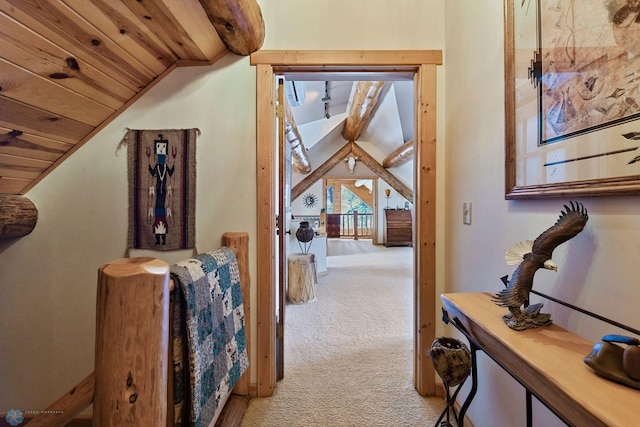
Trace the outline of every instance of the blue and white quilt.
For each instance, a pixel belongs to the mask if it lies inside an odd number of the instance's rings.
[[[221,400],[233,387],[248,367],[243,303],[238,266],[235,254],[230,248],[223,247],[216,250],[198,255],[171,266],[170,273],[176,285],[172,337],[174,344],[174,389],[175,415],[174,426],[206,427],[211,421]]]

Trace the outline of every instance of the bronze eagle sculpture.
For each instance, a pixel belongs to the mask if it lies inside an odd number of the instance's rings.
[[[557,271],[557,265],[552,259],[552,253],[556,247],[572,238],[582,231],[588,220],[587,211],[581,203],[570,201],[570,207],[564,205],[565,211],[562,211],[556,223],[541,234],[533,241],[520,242],[514,245],[506,251],[505,258],[510,266],[519,264],[508,282],[506,288],[494,295],[493,302],[502,307],[507,307],[510,312],[502,318],[511,329],[521,330],[551,324],[550,315],[539,313],[542,304],[528,306],[529,296],[533,286],[533,279],[537,270],[541,268]],[[524,310],[520,309],[524,304]]]

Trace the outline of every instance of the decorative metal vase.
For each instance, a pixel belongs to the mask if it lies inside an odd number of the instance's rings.
[[[308,221],[301,221],[298,229],[296,232],[296,237],[299,242],[300,247],[303,253],[308,253],[310,245],[310,243],[313,239],[315,234],[314,230],[311,228]]]
[[[458,387],[453,395],[450,395],[450,387],[454,387],[462,384],[470,374],[471,368],[471,354],[467,346],[457,339],[445,337],[441,337],[435,339],[428,353],[432,361],[436,371],[443,381],[445,389],[446,399],[446,406],[436,422],[436,426],[440,426],[453,427],[449,420],[451,411],[458,426],[460,422],[454,406],[456,397],[462,387]],[[443,420],[446,414],[446,420]]]
[[[442,379],[444,384],[449,387],[453,387],[462,383],[469,375],[471,368],[471,355],[467,346],[460,341],[453,338],[441,337],[433,341],[429,354],[434,366],[435,370]]]

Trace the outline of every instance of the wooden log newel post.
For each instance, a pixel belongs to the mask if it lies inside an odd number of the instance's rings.
[[[251,346],[251,320],[250,315],[251,311],[250,300],[250,289],[251,285],[250,281],[249,260],[249,234],[246,232],[227,232],[223,234],[221,244],[230,248],[235,252],[239,268],[240,279],[245,315],[245,329],[247,352],[250,358],[252,353]],[[234,393],[241,395],[249,395],[251,363],[248,368],[238,382],[234,388]]]
[[[11,195],[0,195],[0,238],[9,237],[20,237],[31,233],[35,227],[37,221],[38,215],[37,209],[31,200],[23,196]]]
[[[169,263],[153,258],[142,257],[117,260],[99,267],[98,276],[95,363],[94,426],[165,426],[167,413],[167,386],[169,319]]]

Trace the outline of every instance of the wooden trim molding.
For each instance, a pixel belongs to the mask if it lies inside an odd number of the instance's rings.
[[[416,183],[414,190],[415,229],[414,234],[414,272],[415,300],[414,317],[415,321],[414,342],[414,386],[422,395],[434,395],[436,376],[427,354],[435,337],[436,305],[435,283],[436,279],[436,122],[436,65],[421,65],[419,72],[415,76],[415,100],[418,113],[416,117],[415,162]]]
[[[288,66],[295,67],[304,66],[323,65],[327,67],[342,66],[363,66],[371,72],[380,72],[382,67],[390,67],[386,71],[409,66],[412,70],[423,64],[442,65],[442,50],[436,50],[314,50],[261,50],[251,54],[250,61],[252,65]],[[326,71],[333,71],[333,68],[327,68]]]
[[[438,50],[402,51],[271,51],[261,50],[250,55],[250,63],[256,66],[257,161],[256,165],[257,187],[257,331],[256,368],[257,374],[256,397],[264,397],[272,395],[276,383],[275,338],[275,295],[276,284],[275,263],[276,211],[275,188],[275,74],[290,74],[321,73],[328,78],[333,74],[347,75],[356,71],[376,75],[368,80],[414,79],[416,120],[414,205],[416,222],[414,243],[415,323],[414,337],[415,349],[415,387],[419,394],[432,396],[436,394],[435,372],[426,352],[435,338],[436,307],[435,278],[436,187],[435,183],[436,131],[436,66],[442,64],[442,52]]]
[[[274,312],[276,303],[275,244],[276,233],[275,166],[276,156],[274,138],[276,133],[275,114],[275,75],[271,66],[259,64],[256,71],[257,87],[257,98],[256,125],[257,131],[256,146],[257,222],[257,275],[256,280],[257,294],[256,311],[257,323],[256,334],[257,340],[256,359],[256,397],[272,396],[276,381],[276,325]]]

